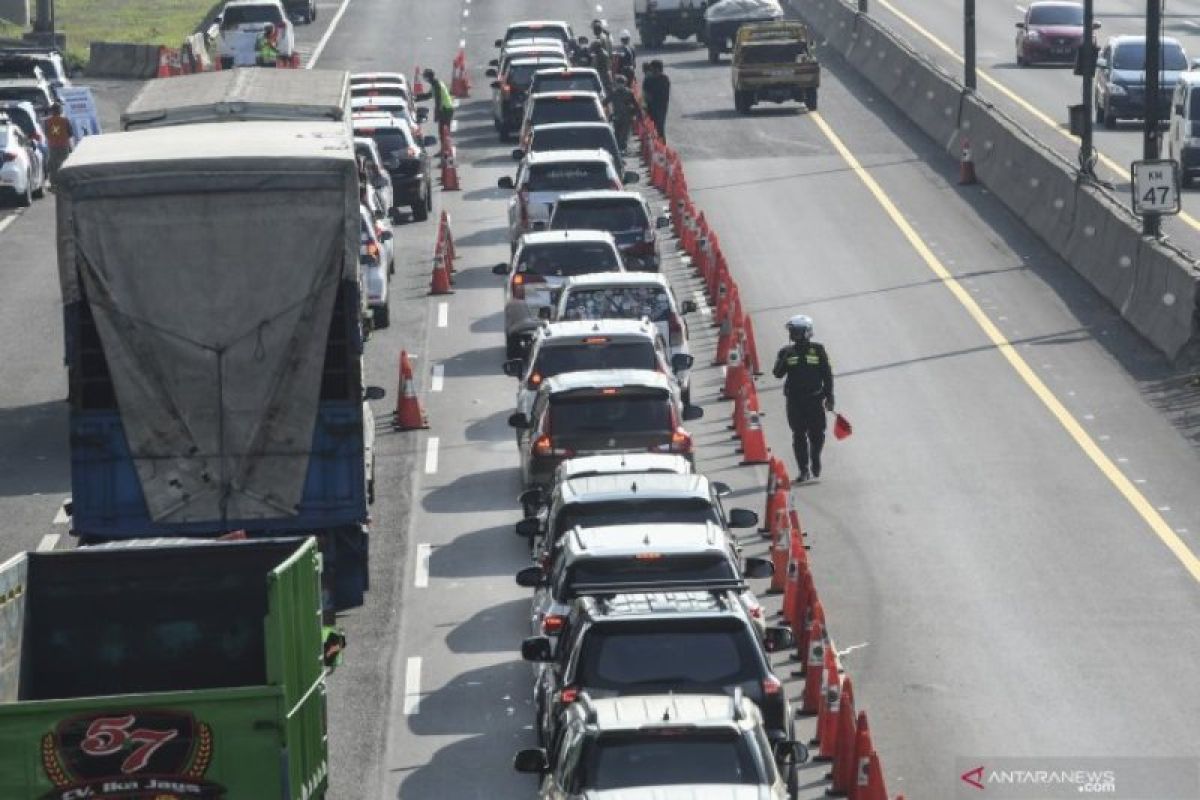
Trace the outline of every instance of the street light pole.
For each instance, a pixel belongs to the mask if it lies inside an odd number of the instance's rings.
[[[1160,156],[1159,105],[1160,79],[1162,61],[1161,54],[1161,0],[1147,0],[1146,9],[1145,85],[1145,108],[1143,134],[1144,142],[1144,160],[1156,160]],[[1158,237],[1160,230],[1160,217],[1155,214],[1145,214],[1143,218],[1143,235]]]
[[[1094,42],[1094,0],[1084,0],[1083,25],[1084,31],[1080,54],[1078,61],[1082,78],[1083,126],[1081,132],[1080,161],[1081,172],[1090,177],[1095,177],[1093,168],[1095,157],[1093,141],[1094,109],[1094,78],[1096,65],[1097,49]]]
[[[975,0],[964,0],[964,83],[967,89],[973,92],[977,89],[976,68],[976,33]]]

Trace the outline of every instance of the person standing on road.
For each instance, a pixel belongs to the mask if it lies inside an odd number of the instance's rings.
[[[592,41],[590,48],[591,52],[591,67],[597,71],[606,95],[610,95],[613,87],[613,75],[610,55],[598,39]]]
[[[642,88],[643,98],[647,113],[653,121],[661,139],[666,142],[665,128],[670,96],[670,80],[665,74],[662,60],[656,59],[648,63],[643,80]]]
[[[627,30],[622,30],[619,39],[621,43],[614,48],[612,68],[615,75],[624,75],[631,87],[636,79],[636,52],[631,43],[631,33]]]
[[[429,85],[429,91],[423,94],[417,95],[417,99],[423,101],[432,99],[434,106],[434,118],[439,130],[439,137],[444,140],[448,133],[455,111],[453,97],[446,85],[437,78],[434,70],[426,68],[423,72],[423,76]]]
[[[813,320],[805,315],[797,315],[788,320],[786,325],[791,343],[779,350],[772,374],[777,378],[786,378],[784,388],[788,422],[793,434],[793,446],[801,482],[808,480],[811,460],[811,476],[820,477],[822,468],[821,456],[826,430],[826,411],[834,411],[833,377],[829,358],[823,345],[812,341]]]
[[[612,119],[613,126],[620,152],[625,153],[634,118],[642,112],[633,92],[630,88],[626,75],[616,75],[614,82],[614,87],[610,95]]]
[[[56,183],[59,170],[71,152],[73,143],[72,129],[70,122],[62,113],[62,105],[55,102],[50,109],[50,114],[43,125],[47,141],[48,153],[48,171],[50,180],[52,184]]]
[[[277,67],[279,58],[279,53],[276,43],[276,36],[274,24],[267,23],[258,39],[256,46],[256,62],[259,67]]]
[[[592,23],[593,40],[601,43],[608,57],[610,62],[613,54],[613,45],[611,35],[603,21],[599,19],[594,19]]]

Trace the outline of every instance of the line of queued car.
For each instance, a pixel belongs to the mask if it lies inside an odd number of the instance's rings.
[[[59,101],[58,89],[70,84],[61,55],[56,51],[35,47],[0,47],[0,198],[21,207],[29,207],[34,199],[43,197],[49,182],[47,142],[42,124],[53,104]]]
[[[506,341],[505,373],[517,381],[515,410],[509,419],[520,455],[523,514],[514,531],[528,542],[531,563],[514,577],[532,592],[529,636],[521,644],[521,656],[532,665],[537,746],[517,753],[514,768],[539,776],[539,798],[581,798],[598,792],[648,790],[696,796],[722,792],[780,800],[797,795],[797,769],[809,755],[795,739],[794,715],[769,655],[795,645],[790,628],[771,626],[749,582],[773,575],[770,560],[744,556],[737,531],[758,526],[757,513],[724,505],[731,488],[694,472],[694,441],[684,424],[703,415],[691,402],[691,355],[686,317],[697,310],[695,302],[677,297],[663,267],[661,233],[670,223],[642,194],[628,189],[640,176],[627,169],[609,123],[607,101],[595,72],[568,63],[575,41],[567,23],[537,20],[514,23],[498,42],[493,113],[502,140],[519,131],[516,176],[499,179],[498,186],[512,192],[506,223],[512,257],[492,270],[502,278]]]

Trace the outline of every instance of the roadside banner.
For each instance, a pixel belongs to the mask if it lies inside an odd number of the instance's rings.
[[[66,86],[59,89],[58,93],[64,108],[64,113],[72,127],[73,134],[77,142],[87,136],[102,133],[98,115],[97,108],[91,88],[84,86]]]

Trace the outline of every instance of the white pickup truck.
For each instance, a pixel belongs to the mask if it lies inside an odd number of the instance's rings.
[[[290,58],[295,51],[294,28],[280,0],[231,0],[222,9],[217,18],[219,56],[222,60],[222,68],[256,65],[256,48],[260,36],[268,24],[273,25],[277,33],[276,46],[281,58]]]
[[[660,47],[668,34],[682,40],[695,35],[699,41],[703,42],[705,26],[704,12],[709,0],[634,0],[634,16],[641,43],[648,47]]]

